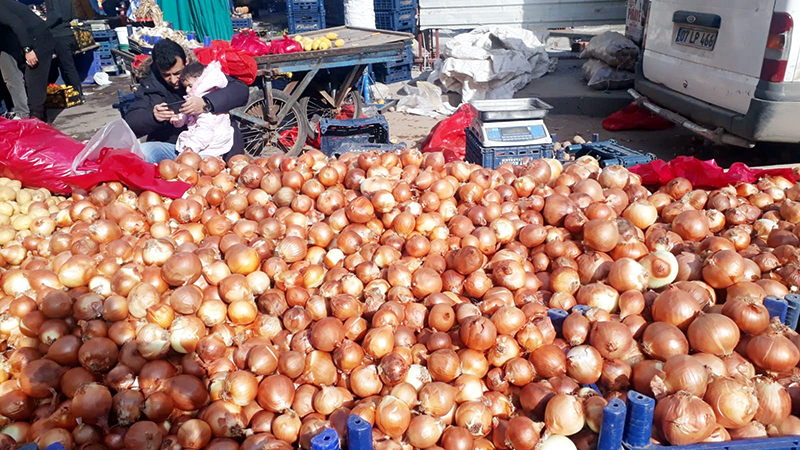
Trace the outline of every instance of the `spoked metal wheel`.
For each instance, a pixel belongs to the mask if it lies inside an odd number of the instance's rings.
[[[262,91],[252,92],[243,113],[256,119],[261,123],[237,117],[239,127],[242,132],[246,153],[254,158],[263,157],[278,152],[284,153],[290,156],[296,156],[300,154],[306,142],[307,132],[302,110],[299,103],[295,103],[282,117],[277,116],[277,124],[272,133],[266,126],[267,112]],[[273,103],[269,107],[276,116],[289,100],[289,95],[282,91],[272,90]]]
[[[362,101],[361,96],[357,91],[351,90],[347,95],[341,105],[337,108],[324,96],[312,96],[302,98],[299,103],[300,104],[308,135],[311,140],[316,140],[319,128],[318,127],[320,120],[324,118],[335,119],[347,119],[360,118],[362,111]]]

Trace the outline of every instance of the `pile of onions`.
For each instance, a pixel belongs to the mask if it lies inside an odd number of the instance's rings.
[[[764,298],[785,295],[800,285],[800,186],[778,176],[706,192],[681,177],[654,191],[642,186],[640,178],[619,165],[605,168],[588,156],[566,163],[545,159],[488,169],[461,161],[447,163],[443,154],[405,150],[392,153],[348,154],[334,160],[313,149],[297,158],[275,155],[254,160],[237,155],[228,163],[187,152],[157,167],[163,180],[184,180],[192,186],[183,198],[172,200],[107,182],[86,193],[61,197],[0,178],[0,443],[10,446],[59,442],[71,449],[183,448],[308,449],[312,438],[330,427],[344,436],[347,418],[353,414],[372,424],[375,449],[478,449],[593,448],[606,404],[633,389],[657,398],[653,438],[664,444],[678,445],[800,433],[800,335],[769,318]],[[568,311],[563,323],[551,320],[552,307]]]

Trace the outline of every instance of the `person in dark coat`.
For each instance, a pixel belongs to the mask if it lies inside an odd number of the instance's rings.
[[[26,65],[25,77],[30,115],[44,121],[46,120],[45,104],[50,67],[54,50],[54,40],[50,31],[45,22],[25,5],[15,0],[0,0],[0,25],[8,26],[15,35],[21,46]]]
[[[74,60],[74,54],[78,49],[78,44],[71,26],[70,22],[77,17],[75,8],[73,4],[72,0],[45,0],[46,12],[46,23],[53,36],[54,40],[55,53],[57,57],[63,80],[65,84],[71,86],[80,93],[81,98],[83,98],[82,86],[81,85],[82,81],[79,76]]]
[[[186,54],[180,45],[168,39],[161,39],[152,50],[152,63],[149,75],[141,82],[135,97],[124,118],[137,137],[147,136],[147,142],[141,144],[141,148],[148,162],[157,163],[163,160],[178,157],[175,144],[180,133],[187,128],[174,126],[169,122],[176,114],[167,105],[171,103],[183,102],[180,108],[181,114],[199,114],[204,112],[219,113],[226,113],[235,108],[243,106],[247,103],[249,92],[248,86],[239,80],[229,77],[227,87],[211,92],[200,98],[186,95],[185,89],[180,82],[180,75],[187,61]],[[242,135],[233,119],[234,141],[232,150],[223,158],[227,160],[233,155],[243,153],[244,147]]]

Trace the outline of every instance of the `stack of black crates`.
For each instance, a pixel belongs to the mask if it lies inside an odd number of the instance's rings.
[[[288,29],[290,34],[301,34],[326,28],[326,17],[324,0],[312,0],[308,1],[298,0],[286,0],[288,21]]]
[[[417,0],[374,0],[374,7],[376,23],[376,28],[380,29],[411,33],[415,31],[417,7]],[[410,42],[406,47],[401,58],[394,62],[373,65],[373,71],[376,81],[388,84],[411,79],[411,70],[413,63],[413,50]]]

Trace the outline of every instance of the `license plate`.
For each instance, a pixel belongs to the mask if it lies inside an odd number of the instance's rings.
[[[718,31],[713,31],[690,27],[679,27],[675,39],[675,44],[711,51],[713,51],[717,40]]]

